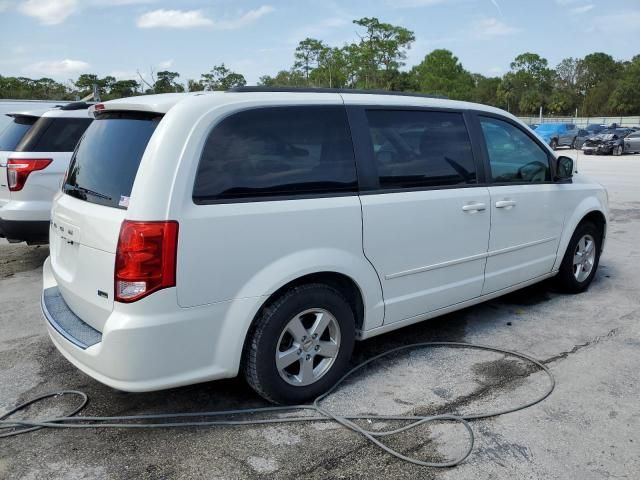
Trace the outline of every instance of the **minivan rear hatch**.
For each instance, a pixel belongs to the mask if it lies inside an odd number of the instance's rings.
[[[50,234],[50,253],[52,270],[62,296],[69,307],[77,316],[97,330],[102,331],[105,322],[113,308],[114,294],[114,272],[115,256],[121,224],[125,217],[131,192],[142,156],[151,137],[161,118],[158,114],[134,112],[106,112],[96,114],[96,119],[90,126],[76,148],[62,187],[62,192],[53,204]]]

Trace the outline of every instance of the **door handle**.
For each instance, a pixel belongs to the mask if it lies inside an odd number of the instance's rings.
[[[495,205],[497,209],[498,208],[503,208],[514,207],[516,204],[517,203],[513,200],[500,200],[502,201],[497,201]]]
[[[468,204],[463,206],[462,209],[463,211],[468,212],[483,211],[486,209],[486,205],[483,203],[471,203],[473,204]]]

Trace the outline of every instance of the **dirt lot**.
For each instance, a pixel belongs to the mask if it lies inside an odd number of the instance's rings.
[[[579,157],[578,170],[597,179],[609,189],[612,215],[605,253],[593,285],[585,295],[563,296],[542,284],[433,321],[409,327],[357,345],[355,361],[360,361],[384,350],[412,342],[439,340],[476,342],[522,351],[543,360],[557,377],[557,389],[544,403],[522,412],[472,423],[477,436],[476,448],[465,463],[453,469],[439,470],[416,467],[393,459],[357,435],[328,423],[212,429],[206,428],[165,429],[152,431],[118,430],[46,430],[0,441],[0,478],[228,478],[398,478],[487,479],[492,478],[591,479],[640,477],[640,294],[640,155],[618,157]],[[116,415],[173,411],[193,411],[265,405],[241,380],[228,380],[148,394],[127,394],[107,388],[76,370],[51,346],[39,313],[40,267],[48,248],[0,243],[0,412],[30,397],[60,389],[81,389],[92,398],[83,415]],[[495,354],[434,348],[402,355],[372,367],[328,399],[331,407],[344,413],[375,413],[390,414],[438,412],[468,413],[494,409],[527,399],[544,389],[545,377],[513,359]],[[443,424],[424,428],[388,441],[406,453],[440,461],[462,451],[465,438],[461,427]],[[64,401],[29,412],[44,415],[60,414]]]

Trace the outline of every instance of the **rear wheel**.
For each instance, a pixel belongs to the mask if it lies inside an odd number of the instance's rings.
[[[601,229],[591,222],[583,222],[576,229],[569,243],[558,274],[555,280],[559,289],[568,293],[579,293],[585,291],[589,286],[595,275],[599,262],[602,240],[602,233]]]
[[[552,139],[550,143],[550,147],[554,150],[556,150],[558,147],[558,143],[557,139]]]
[[[338,290],[326,284],[309,284],[293,288],[286,292],[260,313],[249,335],[243,358],[243,368],[245,377],[250,386],[264,398],[275,403],[302,403],[315,398],[332,386],[344,373],[353,349],[355,337],[355,321],[353,312],[348,302]]]
[[[576,143],[577,145],[577,139],[574,137],[570,146],[571,149],[575,149],[577,148]]]

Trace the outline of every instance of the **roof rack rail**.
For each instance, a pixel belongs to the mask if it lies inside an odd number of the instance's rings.
[[[86,109],[90,107],[94,103],[89,103],[81,101],[76,101],[78,102],[72,102],[62,106],[60,106],[61,111],[62,110],[77,110]]]
[[[273,92],[296,93],[327,93],[350,94],[369,94],[380,95],[399,96],[418,97],[444,99],[449,99],[446,96],[394,91],[382,90],[373,90],[342,88],[288,87],[249,86],[234,87],[227,90],[227,92]]]

